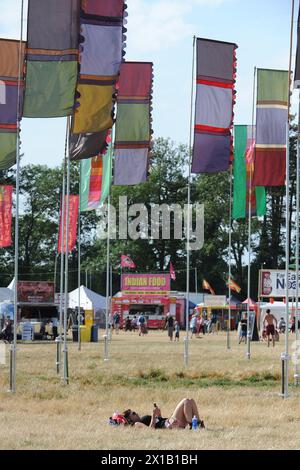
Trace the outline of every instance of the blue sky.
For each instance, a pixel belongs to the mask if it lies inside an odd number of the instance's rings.
[[[251,124],[253,73],[254,67],[284,69],[288,69],[291,0],[131,0],[127,0],[128,8],[128,24],[126,58],[130,60],[152,61],[154,65],[154,101],[153,124],[155,136],[169,137],[177,143],[188,143],[189,137],[192,48],[192,35],[238,43],[237,51],[238,71],[236,88],[237,92],[237,103],[235,109],[235,124]],[[22,152],[26,153],[22,163],[44,163],[51,166],[59,164],[63,159],[65,128],[65,119],[48,119],[42,120],[22,119]],[[19,38],[20,7],[21,0],[0,0],[0,37]],[[296,42],[296,23],[298,8],[298,0],[296,0],[294,36],[293,67]],[[293,101],[294,107],[298,92],[294,92]]]

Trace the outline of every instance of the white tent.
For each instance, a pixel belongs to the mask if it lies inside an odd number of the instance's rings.
[[[272,313],[278,322],[282,316],[285,320],[286,314],[286,305],[284,302],[280,301],[275,301],[272,303],[267,303],[261,304],[260,309],[261,310],[260,317],[260,328],[262,329],[263,325],[263,321],[265,317],[267,308],[268,309],[270,309],[271,315]],[[289,302],[289,313],[295,313],[295,303]],[[300,311],[300,308],[297,310]]]
[[[13,278],[9,285],[6,287],[12,291],[14,291],[15,283],[15,278]]]
[[[13,299],[13,291],[10,289],[5,287],[1,287],[0,290],[0,302],[7,301],[12,301]]]
[[[80,307],[86,310],[106,310],[106,297],[100,295],[84,286],[80,286]],[[78,307],[78,288],[73,291],[69,293],[69,307],[74,308]]]

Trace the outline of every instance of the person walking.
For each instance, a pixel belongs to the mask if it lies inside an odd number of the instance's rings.
[[[165,328],[167,328],[169,340],[172,341],[173,341],[174,325],[174,318],[169,312],[166,317]]]
[[[174,341],[180,342],[179,341],[180,329],[180,325],[178,321],[175,321],[174,329],[175,331],[175,337]]]
[[[272,315],[270,309],[267,309],[266,311],[266,315],[264,319],[263,324],[264,326],[266,323],[266,332],[268,343],[268,348],[272,337],[273,347],[275,346],[275,327],[277,330],[277,320],[273,314]],[[275,326],[274,324],[275,322]]]

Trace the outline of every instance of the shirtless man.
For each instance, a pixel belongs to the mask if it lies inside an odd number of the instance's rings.
[[[277,320],[273,314],[271,314],[270,309],[267,309],[266,312],[266,316],[265,316],[263,324],[267,323],[266,328],[266,333],[268,340],[268,348],[270,344],[270,336],[272,336],[273,346],[274,348],[275,344],[275,326],[277,330]],[[276,325],[274,326],[274,320]]]

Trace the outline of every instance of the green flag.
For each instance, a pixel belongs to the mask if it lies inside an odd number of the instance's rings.
[[[253,158],[251,158],[251,149],[253,145],[255,129],[251,126],[243,125],[236,125],[234,128],[234,138],[235,142],[234,149],[234,164],[233,168],[234,178],[233,205],[233,219],[245,218],[248,214],[250,177],[251,165],[253,165]],[[261,216],[265,215],[266,209],[266,195],[264,187],[253,187],[252,184],[251,193],[252,197],[251,202],[251,216]],[[246,155],[248,152],[249,158],[246,159]],[[252,168],[252,178],[253,176],[253,166]]]

